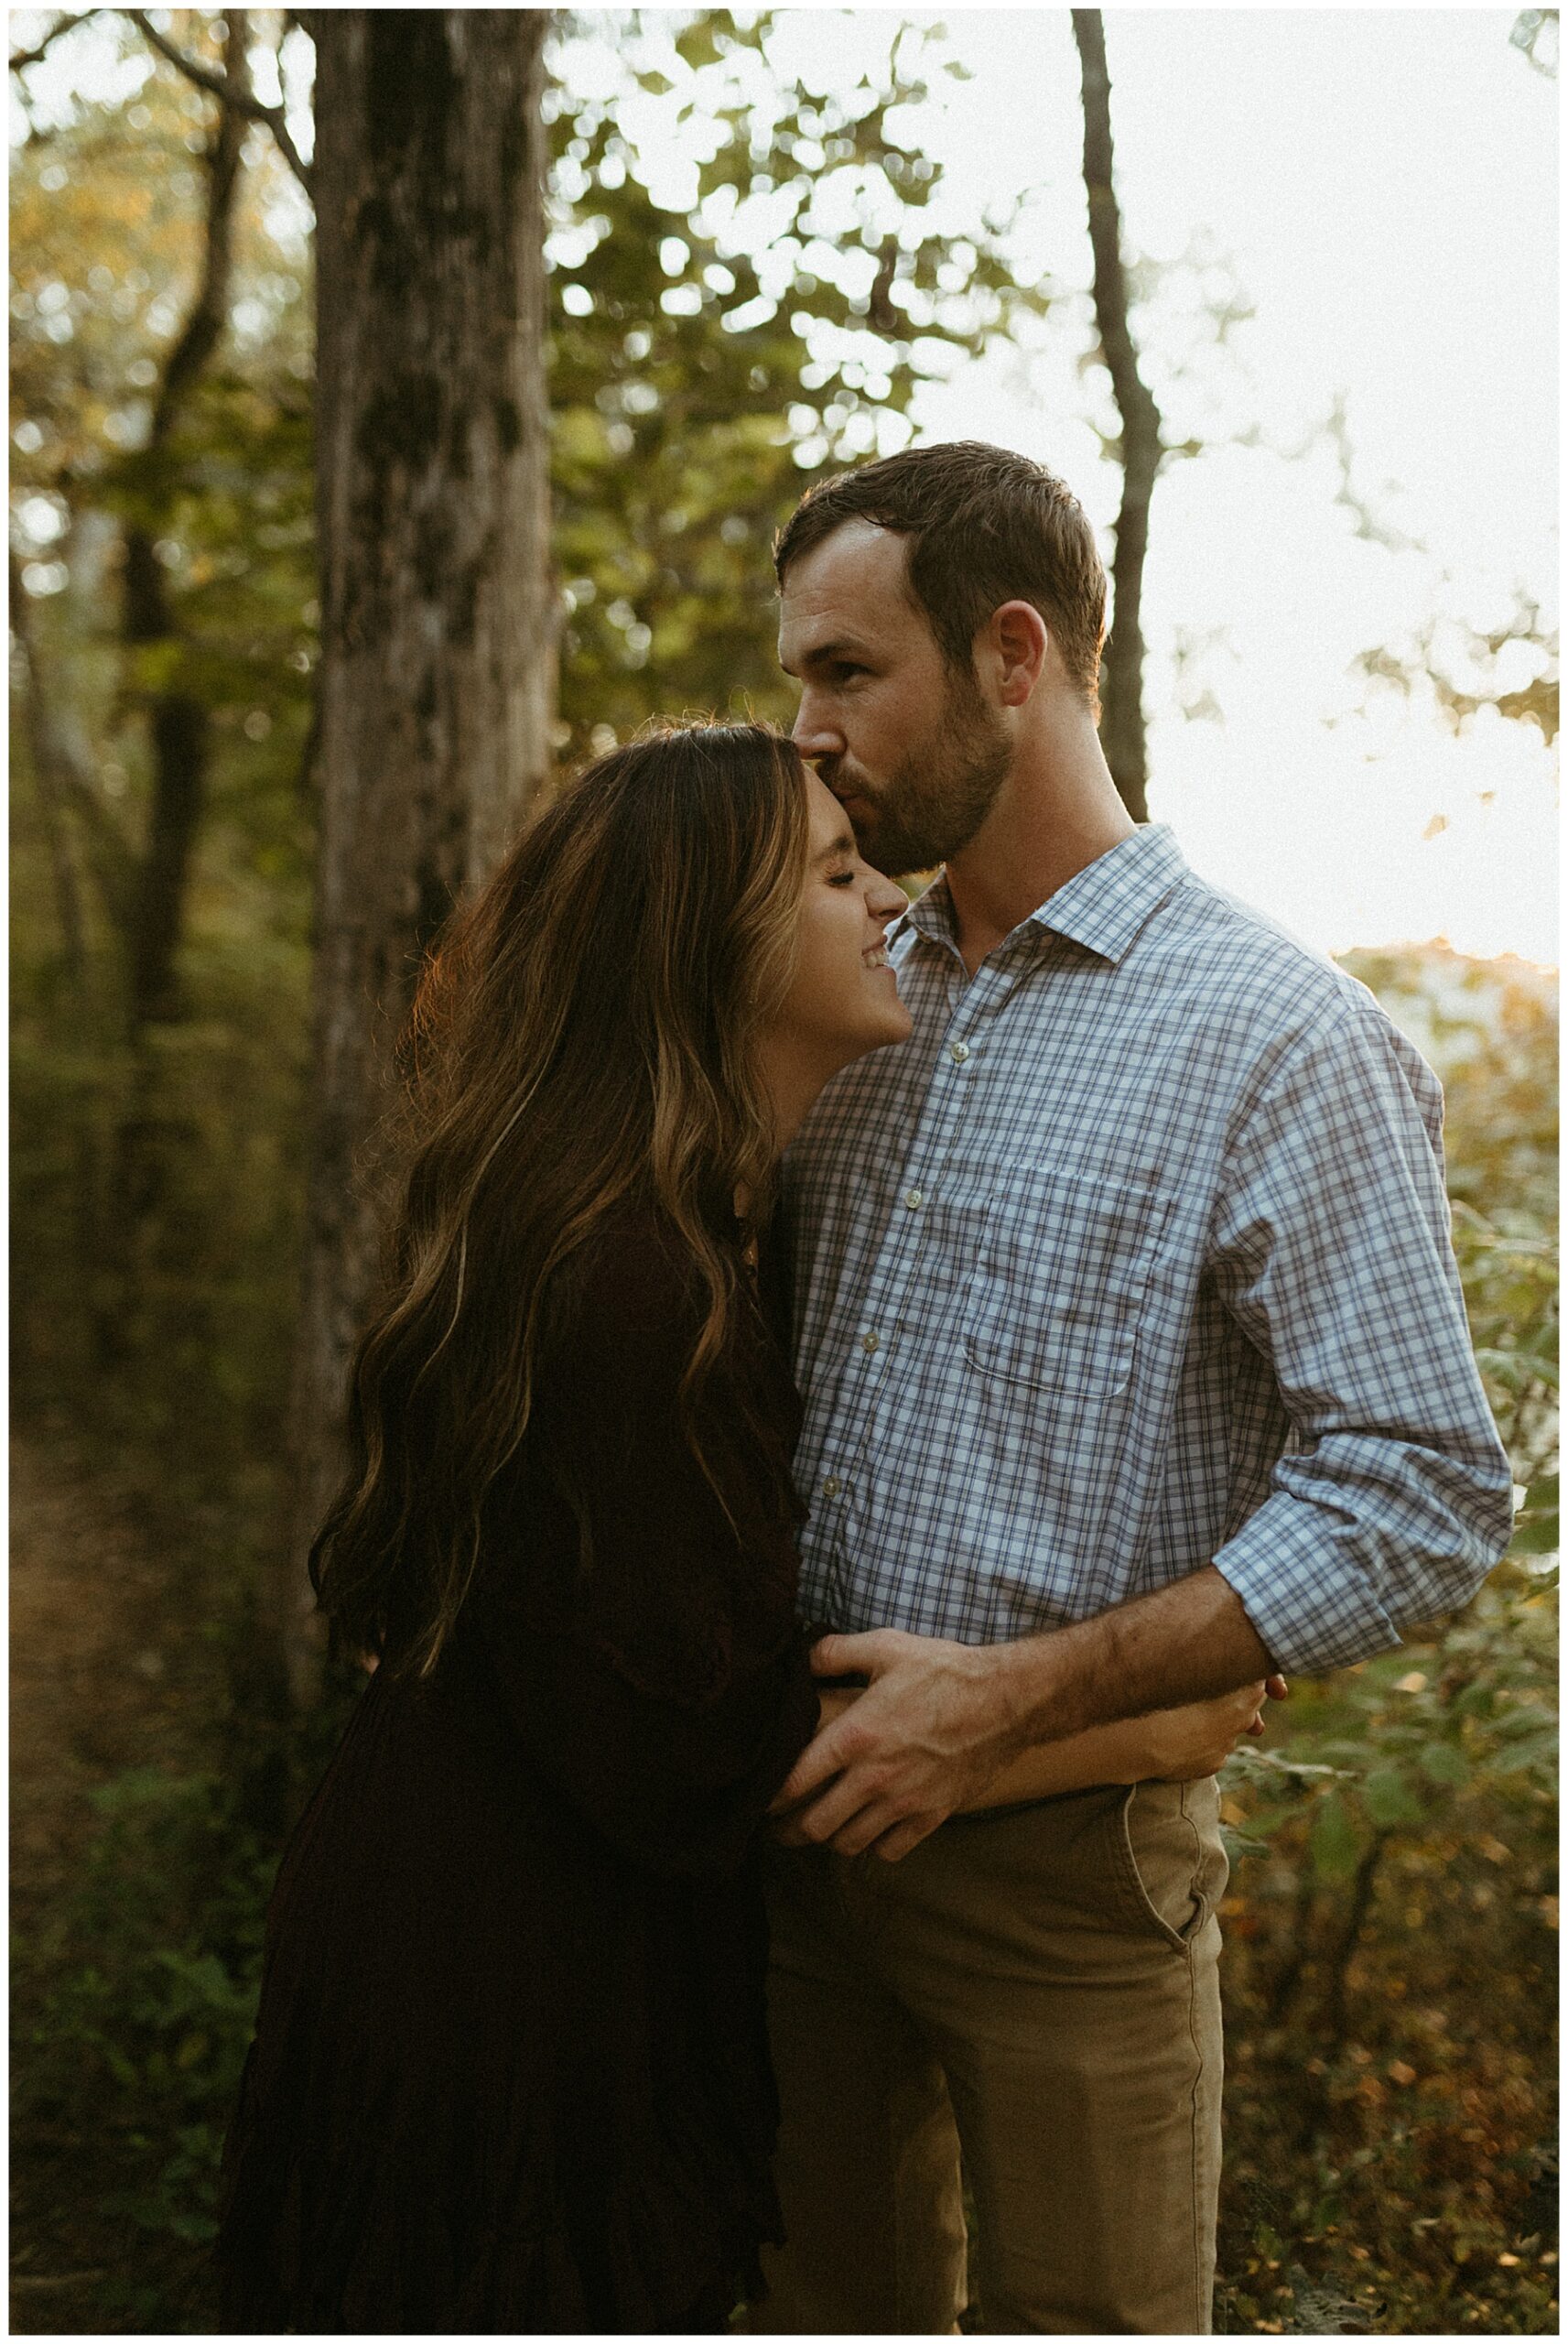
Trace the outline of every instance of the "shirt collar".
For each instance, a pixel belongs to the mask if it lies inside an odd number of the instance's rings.
[[[1140,932],[1188,870],[1169,825],[1143,825],[1073,876],[1029,917],[1034,928],[1065,937],[1114,964],[1122,960]],[[889,932],[890,945],[910,930],[950,949],[954,943],[952,905],[945,872],[940,872],[930,886],[893,924]]]

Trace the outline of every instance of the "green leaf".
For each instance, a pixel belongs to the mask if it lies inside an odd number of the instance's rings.
[[[1519,1517],[1509,1551],[1518,1556],[1547,1554],[1557,1551],[1560,1545],[1560,1521],[1556,1508],[1538,1514],[1527,1507]]]
[[[1359,1843],[1344,1795],[1332,1792],[1322,1801],[1313,1825],[1310,1844],[1314,1862],[1321,1873],[1329,1880],[1347,1877],[1354,1870],[1359,1852]]]
[[[1464,1753],[1455,1743],[1438,1742],[1427,1744],[1419,1752],[1417,1762],[1425,1776],[1435,1783],[1452,1786],[1461,1785],[1470,1779],[1472,1769]]]
[[[1373,1769],[1361,1785],[1361,1796],[1369,1818],[1381,1829],[1421,1820],[1425,1810],[1401,1770],[1388,1766]]]
[[[178,2238],[197,2244],[209,2244],[218,2234],[218,2224],[211,2217],[200,2214],[174,2212],[165,2217],[163,2225]]]
[[[1522,1774],[1539,1770],[1552,1780],[1555,1781],[1559,1750],[1558,1737],[1553,1728],[1544,1726],[1533,1736],[1512,1742],[1496,1754],[1492,1763],[1498,1774]]]

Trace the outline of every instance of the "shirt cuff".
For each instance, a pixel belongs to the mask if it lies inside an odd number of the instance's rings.
[[[1276,1492],[1251,1516],[1238,1536],[1213,1556],[1214,1565],[1238,1596],[1252,1625],[1277,1668],[1303,1676],[1318,1675],[1400,1646],[1401,1639],[1370,1586],[1366,1572],[1344,1548],[1346,1530],[1322,1513],[1287,1493]]]

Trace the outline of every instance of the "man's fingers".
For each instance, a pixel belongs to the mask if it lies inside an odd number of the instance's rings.
[[[824,1844],[873,1804],[871,1795],[862,1786],[856,1786],[851,1776],[841,1776],[782,1819],[782,1833],[787,1845]]]
[[[871,1845],[868,1852],[885,1861],[896,1861],[923,1841],[935,1828],[935,1822],[930,1818],[913,1818],[905,1819],[883,1834]]]
[[[843,1735],[849,1714],[818,1731],[803,1753],[770,1806],[769,1812],[776,1816],[813,1796],[845,1768],[854,1744],[851,1735],[848,1748]]]
[[[827,1838],[825,1843],[839,1855],[857,1858],[864,1854],[893,1828],[897,1819],[885,1807],[873,1802],[863,1806]]]
[[[811,1647],[810,1659],[813,1673],[821,1676],[871,1676],[890,1662],[901,1639],[899,1631],[871,1631],[852,1634],[836,1633],[822,1637]]]

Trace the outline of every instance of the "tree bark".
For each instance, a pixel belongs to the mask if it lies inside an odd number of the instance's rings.
[[[210,750],[210,716],[204,702],[177,687],[153,691],[148,711],[153,754],[153,798],[130,939],[130,1026],[134,1039],[148,1022],[178,1015],[176,964],[183,928],[191,856],[203,809]],[[220,109],[208,157],[208,195],[202,273],[195,298],[165,367],[153,411],[146,454],[150,476],[157,483],[164,451],[227,324],[232,268],[233,226],[247,122],[237,108]],[[137,648],[178,642],[178,627],[152,526],[135,526],[127,530],[124,568],[124,639]],[[248,90],[248,11],[236,7],[227,15],[225,76],[237,91]]]
[[[1154,399],[1142,380],[1129,324],[1127,285],[1121,253],[1119,212],[1115,193],[1108,81],[1101,11],[1074,8],[1071,17],[1081,62],[1084,138],[1083,173],[1087,197],[1094,269],[1094,303],[1099,336],[1121,420],[1123,486],[1112,575],[1112,625],[1102,660],[1101,743],[1116,786],[1134,820],[1146,821],[1147,756],[1141,689],[1144,647],[1141,625],[1141,591],[1152,489],[1161,457],[1161,418]]]
[[[317,431],[322,661],[319,681],[321,807],[314,1030],[314,1140],[294,1394],[294,1518],[281,1612],[294,1700],[309,1700],[319,1675],[303,1557],[340,1475],[345,1373],[375,1273],[380,1210],[374,1145],[394,1095],[395,1052],[425,950],[460,892],[490,872],[520,823],[547,765],[554,666],[543,329],[543,132],[539,108],[543,11],[311,10],[302,18],[316,42],[318,356]]]

